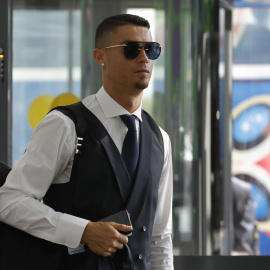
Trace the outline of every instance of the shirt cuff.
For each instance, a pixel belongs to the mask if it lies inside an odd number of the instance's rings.
[[[71,248],[75,248],[79,246],[81,239],[83,233],[86,226],[89,222],[89,220],[87,220],[70,215],[66,214],[62,214],[60,218],[56,229],[55,236],[56,243],[64,245]]]

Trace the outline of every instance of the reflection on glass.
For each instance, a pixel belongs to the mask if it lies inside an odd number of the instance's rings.
[[[253,248],[255,254],[266,255],[270,255],[270,216],[269,212],[270,200],[270,111],[270,56],[269,52],[270,38],[270,8],[235,8],[233,19],[234,38],[233,61],[233,95],[232,99],[233,105],[233,131],[232,174],[250,184],[252,193],[253,205],[255,209],[256,225],[253,236],[253,240],[255,244]]]
[[[25,150],[33,130],[37,122],[41,120],[50,109],[53,102],[56,98],[66,100],[66,98],[76,101],[80,96],[80,19],[80,11],[66,9],[60,10],[42,9],[41,5],[37,3],[35,7],[29,8],[20,3],[14,1],[13,22],[13,110],[13,165],[21,157]],[[70,93],[70,96],[59,96],[63,93]]]

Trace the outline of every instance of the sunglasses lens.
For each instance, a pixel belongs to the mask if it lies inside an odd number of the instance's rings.
[[[150,43],[146,44],[145,48],[147,57],[152,60],[154,60],[158,58],[161,52],[161,48],[159,44],[155,42]]]
[[[140,51],[140,47],[138,43],[136,42],[127,42],[125,46],[123,48],[125,57],[130,60],[135,58],[139,55]],[[159,44],[160,43],[152,42],[148,42],[150,43],[146,43],[144,47],[145,51],[146,54],[149,59],[154,60],[158,58],[161,52],[161,48]]]
[[[131,60],[132,59],[136,58],[138,55],[140,51],[139,50],[139,46],[137,42],[128,42],[127,41],[126,46],[123,47],[124,51],[124,54],[126,58]]]

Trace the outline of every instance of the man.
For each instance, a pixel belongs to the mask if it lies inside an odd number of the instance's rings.
[[[0,216],[1,220],[33,235],[64,246],[66,251],[63,257],[61,269],[158,269],[173,269],[171,232],[172,222],[171,218],[172,206],[172,174],[171,147],[168,135],[145,113],[141,109],[143,91],[148,85],[152,73],[153,61],[159,56],[160,48],[159,43],[153,43],[147,20],[137,16],[122,14],[105,19],[98,28],[96,34],[96,48],[94,52],[95,59],[102,69],[103,85],[96,95],[86,97],[82,102],[83,111],[88,129],[84,137],[83,166],[78,169],[76,177],[78,184],[75,191],[72,214],[62,213],[59,205],[65,201],[65,195],[60,190],[69,182],[75,149],[76,133],[73,120],[56,110],[47,115],[35,130],[25,153],[9,175],[5,184],[0,190]],[[123,162],[124,140],[129,128],[121,119],[122,115],[134,115],[137,133],[136,142],[139,146],[139,160],[132,172],[128,172],[129,166]],[[127,209],[131,215],[132,227],[110,222],[97,222],[101,219],[123,209]],[[69,256],[67,246],[71,251],[81,244],[87,246],[90,250]],[[47,197],[50,206],[38,202]],[[133,233],[129,238],[122,234],[132,229]],[[58,191],[57,196],[52,196],[54,188]]]

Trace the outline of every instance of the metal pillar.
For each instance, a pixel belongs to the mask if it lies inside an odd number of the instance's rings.
[[[11,111],[12,77],[12,0],[8,0],[4,1],[1,1],[0,6],[0,53],[1,57],[0,70],[0,131],[0,160],[10,165],[11,165],[11,143],[12,139],[11,134],[12,123],[11,118]]]

